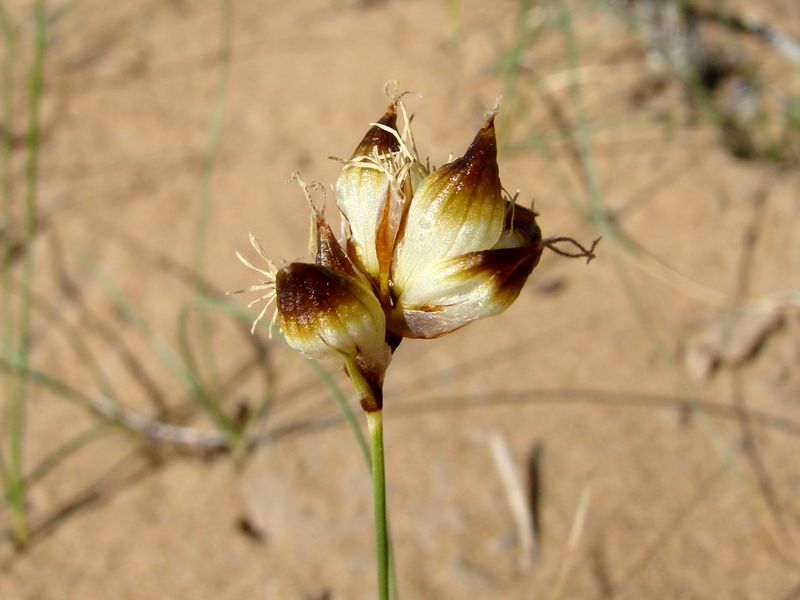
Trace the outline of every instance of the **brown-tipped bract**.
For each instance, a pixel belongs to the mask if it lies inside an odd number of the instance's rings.
[[[370,128],[356,148],[349,162],[344,168],[336,183],[337,202],[345,218],[348,232],[347,247],[349,256],[360,270],[380,287],[381,265],[378,240],[378,221],[389,206],[392,198],[401,194],[400,184],[394,176],[395,166],[400,160],[401,155],[399,134],[396,130],[396,112],[394,106],[390,106],[384,116]]]
[[[277,322],[287,342],[291,347],[308,356],[315,357],[337,356],[349,357],[355,360],[369,382],[378,387],[382,384],[384,373],[390,358],[390,352],[385,340],[385,317],[379,302],[370,289],[358,280],[332,268],[320,265],[294,262],[276,273]]]

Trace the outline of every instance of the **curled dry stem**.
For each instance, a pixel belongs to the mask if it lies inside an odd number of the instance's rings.
[[[587,264],[596,257],[594,250],[602,238],[599,237],[593,240],[589,248],[587,248],[573,238],[566,236],[555,236],[543,239],[543,245],[559,255],[570,258],[586,258]],[[577,251],[562,250],[555,244],[566,243],[578,249]]]

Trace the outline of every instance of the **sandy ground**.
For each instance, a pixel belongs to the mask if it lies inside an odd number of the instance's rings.
[[[253,230],[274,258],[292,260],[307,250],[307,209],[290,173],[331,184],[340,168],[329,156],[346,156],[386,105],[383,84],[393,78],[422,96],[409,98],[419,148],[437,164],[464,149],[498,94],[506,94],[500,120],[501,178],[526,204],[534,196],[545,235],[568,234],[587,241],[599,234],[573,207],[589,198],[569,143],[560,138],[552,107],[577,120],[569,83],[580,79],[595,184],[608,211],[641,250],[631,251],[607,236],[591,266],[547,254],[517,302],[509,311],[439,340],[403,342],[387,375],[385,420],[389,502],[402,598],[781,599],[800,598],[800,374],[800,320],[775,294],[800,289],[800,179],[796,170],[731,157],[711,123],[691,120],[681,89],[671,81],[643,95],[654,75],[636,37],[612,13],[583,4],[573,13],[580,71],[570,71],[562,34],[551,27],[521,46],[521,69],[506,76],[502,62],[516,45],[521,21],[550,18],[541,6],[518,20],[516,2],[365,1],[234,2],[229,77],[222,104],[220,143],[209,185],[210,215],[204,254],[206,277],[217,290],[241,288],[253,278],[234,258]],[[362,455],[331,397],[304,360],[260,333],[268,353],[259,358],[242,327],[220,312],[211,313],[211,334],[228,412],[257,401],[267,382],[275,388],[268,409],[251,431],[263,441],[238,467],[228,454],[205,456],[166,444],[152,445],[105,426],[95,440],[68,456],[28,491],[34,539],[22,555],[3,542],[0,599],[373,599],[375,590],[370,485]],[[207,433],[213,428],[143,336],[116,312],[99,270],[122,291],[160,337],[176,348],[180,314],[197,296],[181,267],[190,267],[212,107],[219,77],[220,10],[216,3],[190,0],[111,2],[84,0],[53,24],[47,59],[34,290],[55,312],[34,314],[32,364],[82,391],[97,392],[91,375],[63,336],[64,326],[78,333],[129,408]],[[31,468],[98,421],[84,409],[35,384],[30,390],[25,458]],[[538,552],[529,566],[521,567],[519,536],[488,441],[496,433],[506,442],[524,488],[535,472]],[[695,376],[709,352],[748,342],[731,317],[743,305],[750,317],[773,319],[753,326],[764,340],[702,382]],[[545,136],[554,152],[551,163],[534,150],[511,151],[533,132]],[[800,32],[800,13],[786,1],[772,15]],[[29,5],[19,3],[20,39],[30,39]],[[21,187],[24,147],[14,157]],[[718,341],[706,329],[728,323]],[[327,365],[345,390],[347,383],[334,365]],[[198,352],[196,311],[189,318]],[[785,73],[788,62],[767,67]]]

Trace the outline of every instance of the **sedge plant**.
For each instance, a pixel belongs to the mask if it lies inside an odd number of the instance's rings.
[[[337,204],[344,221],[344,240],[338,241],[324,216],[324,203],[318,208],[310,197],[315,185],[302,185],[311,210],[311,244],[314,263],[294,262],[279,268],[268,257],[253,234],[249,241],[266,266],[257,266],[239,254],[239,260],[262,276],[259,282],[241,291],[261,294],[250,304],[265,303],[254,322],[253,331],[272,303],[277,306],[272,319],[289,345],[309,357],[333,358],[343,365],[356,391],[367,420],[373,488],[379,599],[388,600],[391,578],[383,442],[383,380],[393,355],[403,338],[434,339],[459,329],[475,320],[501,313],[514,302],[546,247],[564,256],[593,258],[594,243],[588,249],[569,237],[543,238],[533,210],[516,204],[516,197],[506,193],[500,183],[494,122],[498,107],[491,109],[464,155],[434,170],[419,158],[402,95],[394,95],[386,113],[370,127],[344,166],[335,186]]]

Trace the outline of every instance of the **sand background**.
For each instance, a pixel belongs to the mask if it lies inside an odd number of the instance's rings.
[[[636,252],[605,238],[590,266],[547,253],[513,308],[440,340],[403,342],[387,375],[385,419],[389,503],[402,598],[548,598],[562,585],[561,598],[782,599],[800,598],[800,372],[800,320],[775,294],[800,289],[800,177],[794,164],[735,158],[712,119],[696,115],[681,85],[648,62],[640,37],[605,3],[570,4],[577,71],[558,26],[559,3],[537,5],[524,12],[517,2],[372,1],[233,2],[227,82],[220,97],[219,146],[208,163],[209,124],[220,84],[221,5],[207,1],[83,0],[52,21],[46,59],[33,290],[54,312],[33,311],[31,365],[90,395],[99,393],[91,374],[63,336],[62,322],[83,340],[127,408],[208,434],[214,427],[137,329],[115,310],[106,276],[164,341],[177,349],[180,315],[199,295],[190,278],[199,198],[208,192],[209,218],[203,249],[205,279],[220,291],[244,287],[253,277],[233,258],[252,230],[277,260],[301,258],[307,250],[308,212],[291,172],[331,185],[341,167],[328,156],[346,156],[388,103],[382,89],[388,79],[422,95],[408,98],[420,151],[438,165],[464,150],[498,95],[505,94],[499,123],[501,180],[527,204],[534,197],[544,233],[590,240],[600,234],[574,207],[591,197],[571,140],[561,135],[555,107],[570,124],[583,123],[596,189],[615,225],[639,246]],[[256,405],[267,388],[272,400],[248,435],[262,442],[238,465],[229,455],[149,442],[108,426],[27,490],[33,537],[25,553],[15,554],[7,538],[1,548],[0,598],[11,600],[373,598],[374,576],[370,483],[360,451],[327,389],[304,361],[260,330],[261,356],[248,338],[246,325],[219,311],[207,313],[225,411]],[[30,385],[25,462],[32,469],[69,439],[97,426],[98,418],[44,386]],[[704,329],[731,318],[740,307],[775,320],[747,357],[699,382],[685,358]],[[538,481],[538,554],[528,568],[519,567],[519,537],[488,442],[494,434],[504,440],[524,487],[534,462]],[[777,96],[797,85],[797,66],[750,38],[740,42]],[[13,131],[25,137],[25,75],[32,29],[30,2],[11,5],[20,43]],[[800,8],[788,2],[731,2],[730,7],[800,34]],[[25,143],[14,150],[15,200],[23,189]],[[190,346],[200,355],[197,312],[189,310]],[[717,346],[727,349],[742,332],[732,325]],[[333,364],[326,365],[345,391],[347,380]],[[576,110],[573,82],[578,81],[583,111]],[[540,22],[547,24],[535,37],[522,35]],[[570,547],[577,514],[585,521]],[[542,154],[536,132],[547,142],[551,157]]]

